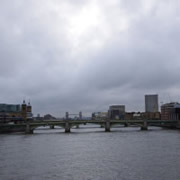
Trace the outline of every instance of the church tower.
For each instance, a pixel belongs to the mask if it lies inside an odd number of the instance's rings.
[[[32,113],[32,107],[30,103],[30,100],[27,106],[27,113]]]
[[[21,106],[21,112],[22,116],[24,119],[25,121],[27,118],[27,106],[25,100],[23,100],[23,102]]]
[[[30,103],[30,100],[27,106],[27,118],[30,119],[32,118],[32,107]]]

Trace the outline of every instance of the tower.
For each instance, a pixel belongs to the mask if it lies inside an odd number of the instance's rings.
[[[21,112],[22,116],[24,119],[25,121],[27,118],[27,106],[25,100],[23,100],[23,102],[21,106]]]
[[[27,106],[27,113],[31,113],[32,111],[32,107],[30,103],[30,100]]]
[[[27,110],[26,115],[27,119],[31,119],[32,117],[32,107],[30,103],[30,100],[27,106]]]
[[[145,112],[149,113],[152,112],[153,113],[158,112],[158,108],[159,110],[158,105],[158,95],[156,94],[152,95],[145,95]]]

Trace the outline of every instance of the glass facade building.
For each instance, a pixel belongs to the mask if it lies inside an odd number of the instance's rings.
[[[20,105],[8,104],[0,104],[0,112],[13,113],[17,113],[21,111],[21,106]]]

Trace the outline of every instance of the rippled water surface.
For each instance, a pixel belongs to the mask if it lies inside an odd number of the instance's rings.
[[[56,130],[42,129],[36,130],[33,135],[16,134],[0,135],[0,179],[5,180],[44,180],[48,179],[53,180],[59,179],[72,180],[114,180],[112,179],[122,180],[180,180],[180,130],[168,130],[157,128],[151,128],[147,131],[140,131],[139,128],[115,128],[109,133],[104,132],[104,129],[96,126],[85,126],[78,129],[72,129],[72,133],[66,135],[62,129],[54,129]]]

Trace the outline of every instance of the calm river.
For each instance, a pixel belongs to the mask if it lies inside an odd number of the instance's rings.
[[[72,129],[72,133],[68,134],[65,134],[63,129],[57,129],[53,130],[47,129],[41,129],[35,130],[33,135],[17,134],[0,135],[0,180],[83,180],[180,180],[180,130],[169,130],[158,128],[151,128],[147,131],[142,131],[138,128],[115,128],[109,133],[104,132],[104,129],[93,125],[91,126],[83,126],[78,129]]]

